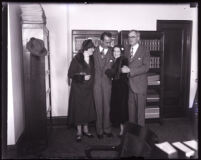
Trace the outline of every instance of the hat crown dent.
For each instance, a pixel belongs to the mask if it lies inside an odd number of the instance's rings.
[[[31,40],[27,43],[26,48],[33,54],[31,55],[39,56],[43,56],[47,55],[47,51],[44,45],[44,44],[43,40],[37,39],[33,37],[29,39]]]

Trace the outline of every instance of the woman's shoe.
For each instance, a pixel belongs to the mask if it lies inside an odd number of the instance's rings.
[[[91,138],[95,137],[89,132],[83,132],[83,135],[87,137]]]
[[[76,140],[77,142],[81,142],[82,138],[82,135],[76,135]]]

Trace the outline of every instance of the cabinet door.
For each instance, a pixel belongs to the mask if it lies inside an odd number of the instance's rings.
[[[164,105],[163,103],[164,109],[164,117],[176,117],[185,116],[188,105],[189,96],[190,76],[190,60],[191,54],[190,50],[191,46],[191,35],[192,21],[176,21],[157,20],[157,30],[163,31],[165,35],[164,44]]]

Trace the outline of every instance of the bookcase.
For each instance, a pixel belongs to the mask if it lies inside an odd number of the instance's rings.
[[[140,39],[140,44],[146,48],[150,51],[150,65],[147,78],[148,78],[148,84],[147,95],[145,113],[145,119],[148,120],[159,120],[159,123],[163,115],[163,110],[162,106],[163,102],[163,77],[164,49],[164,36],[163,32],[155,31],[140,31],[141,41]],[[119,44],[120,44],[125,47],[127,45],[129,45],[128,40],[128,35],[129,31],[121,31],[119,34]]]
[[[72,30],[72,52],[73,56],[76,55],[79,50],[80,48],[81,50],[81,46],[84,40],[88,39],[92,39],[93,42],[95,46],[98,46],[100,43],[100,35],[104,32],[106,31],[111,33],[112,35],[112,39],[111,46],[113,46],[117,44],[118,44],[118,31],[114,30]]]
[[[51,80],[50,76],[51,72],[50,65],[49,39],[49,32],[45,25],[45,24],[26,23],[22,23],[22,36],[23,54],[22,58],[23,66],[24,88],[25,114],[25,134],[27,139],[31,140],[35,140],[35,142],[42,141],[47,141],[47,127],[48,123],[47,119],[50,118],[50,122],[52,121],[51,104]],[[32,56],[28,49],[27,50],[26,45],[32,37],[37,38],[43,40],[48,53],[45,57],[40,57]]]

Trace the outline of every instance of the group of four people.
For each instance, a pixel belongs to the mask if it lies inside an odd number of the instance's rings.
[[[69,101],[69,123],[77,126],[77,133],[76,140],[81,141],[83,135],[89,137],[93,137],[88,128],[88,123],[96,120],[96,128],[97,136],[100,140],[105,134],[108,138],[113,136],[111,129],[111,122],[116,125],[120,125],[120,131],[119,136],[122,136],[124,127],[123,124],[128,121],[144,126],[145,122],[146,90],[147,92],[147,77],[146,73],[148,72],[149,68],[150,55],[148,50],[139,45],[140,37],[140,32],[135,30],[131,30],[128,35],[129,45],[124,48],[118,45],[110,47],[112,35],[110,32],[103,32],[100,38],[101,42],[99,46],[95,47],[93,43],[90,39],[84,41],[81,48],[76,56],[73,58],[68,71],[68,78],[72,79]]]

